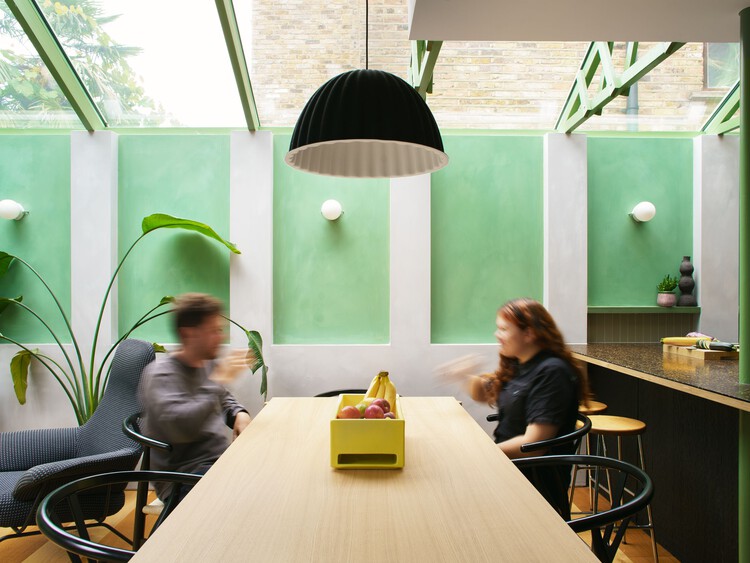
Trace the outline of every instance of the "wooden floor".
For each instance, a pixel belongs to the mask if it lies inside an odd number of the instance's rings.
[[[53,543],[49,542],[41,535],[23,538],[13,538],[0,543],[0,563],[69,563],[69,559],[64,551]],[[627,544],[621,545],[615,561],[625,563],[643,563],[653,561],[650,538],[647,532],[640,530],[631,530],[626,535]],[[132,535],[134,500],[134,492],[128,490],[125,507],[106,521],[129,537]],[[122,547],[128,547],[124,542],[104,529],[100,528],[91,532],[92,539],[111,545]],[[580,488],[576,493],[574,510],[587,508],[588,503],[588,492]],[[677,559],[664,549],[659,546],[659,559],[661,563],[679,563]],[[589,543],[589,533],[579,534],[583,540]],[[0,528],[0,536],[10,533],[10,529]],[[153,517],[148,517],[151,523]]]

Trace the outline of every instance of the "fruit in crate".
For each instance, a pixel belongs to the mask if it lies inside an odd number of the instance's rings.
[[[338,412],[337,418],[342,419],[357,419],[361,418],[360,410],[353,406],[345,406]]]
[[[369,419],[381,419],[385,418],[383,409],[377,405],[373,404],[366,408],[364,415],[364,418]]]
[[[390,403],[384,399],[376,399],[370,404],[379,406],[383,411],[385,413],[386,413],[390,412],[391,408],[390,407]]]
[[[392,412],[397,419],[399,414],[396,411],[396,397],[397,393],[394,385],[390,380],[388,371],[380,371],[373,379],[365,395],[365,401],[367,398],[382,399],[388,403],[389,411],[384,412]]]

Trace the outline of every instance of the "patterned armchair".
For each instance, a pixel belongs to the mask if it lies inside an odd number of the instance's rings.
[[[141,446],[125,436],[122,430],[122,421],[132,413],[140,411],[137,390],[142,371],[155,357],[152,345],[143,341],[128,339],[119,345],[114,356],[109,381],[99,406],[90,420],[80,427],[31,430],[0,433],[0,527],[12,528],[15,533],[3,536],[0,540],[40,533],[25,531],[28,526],[34,524],[37,507],[46,494],[61,485],[85,476],[116,471],[133,470],[141,455]],[[92,519],[109,528],[102,520],[117,511],[124,505],[124,486],[118,490],[94,493],[82,498],[82,508],[86,518]],[[61,521],[72,521],[68,514],[60,515]]]

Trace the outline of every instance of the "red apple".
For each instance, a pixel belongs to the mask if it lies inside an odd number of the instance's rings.
[[[382,398],[376,398],[372,403],[373,405],[377,405],[378,406],[382,409],[384,413],[388,413],[391,409],[390,405],[388,401]]]
[[[357,419],[361,418],[359,409],[353,406],[345,406],[338,412],[337,418],[342,419]]]
[[[387,419],[394,419],[396,418],[394,414],[392,412],[388,412],[384,414],[384,417]]]
[[[367,419],[383,419],[385,414],[380,406],[373,404],[368,406],[363,416]]]

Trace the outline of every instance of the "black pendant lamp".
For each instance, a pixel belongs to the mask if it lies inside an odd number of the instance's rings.
[[[395,75],[377,70],[362,69],[346,72],[334,77],[320,87],[306,104],[294,128],[289,150],[285,158],[286,163],[299,170],[318,174],[345,177],[376,178],[409,176],[429,173],[440,169],[448,163],[437,124],[428,106],[413,87]]]

